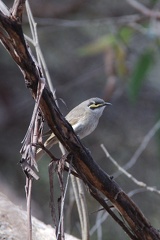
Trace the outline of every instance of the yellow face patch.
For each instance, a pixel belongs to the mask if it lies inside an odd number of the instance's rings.
[[[90,107],[88,108],[93,109],[98,108],[104,106],[105,104],[106,103],[102,103],[96,104],[94,103],[88,106]]]

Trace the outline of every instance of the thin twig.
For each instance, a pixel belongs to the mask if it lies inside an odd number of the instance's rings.
[[[58,225],[56,227],[56,236],[57,240],[64,240],[64,178],[63,173],[64,163],[64,159],[60,159],[60,160],[57,164],[57,174],[59,182],[60,190],[61,190],[60,193],[60,197],[58,199],[59,212],[59,216]]]
[[[142,142],[132,157],[126,164],[121,167],[126,170],[130,169],[134,164],[135,164],[142,153],[146,148],[150,141],[156,133],[160,128],[160,119],[149,131],[145,136]],[[118,177],[120,174],[121,173],[116,173],[115,172],[114,177]]]
[[[48,27],[48,26],[53,28],[53,26],[59,27],[70,28],[84,27],[88,27],[92,26],[97,27],[105,25],[113,25],[115,22],[116,26],[117,26],[129,24],[131,22],[136,22],[141,20],[142,18],[143,17],[139,14],[134,14],[130,15],[109,17],[96,19],[74,20],[63,19],[53,18],[40,18],[36,17],[35,19],[38,24],[42,26]]]
[[[53,182],[54,176],[54,161],[51,161],[48,167],[49,176],[49,180],[50,194],[50,201],[51,215],[54,225],[57,226],[56,210],[55,209],[54,193],[54,186]]]
[[[36,154],[35,150],[35,146],[33,149],[33,144],[36,144],[35,140],[38,141],[38,137],[35,138],[34,134],[36,135],[39,136],[39,134],[37,135],[37,132],[35,134],[34,130],[36,126],[36,132],[37,130],[37,129],[36,125],[39,118],[39,113],[38,108],[39,110],[39,105],[41,97],[45,84],[45,83],[43,80],[38,83],[38,86],[36,100],[29,127],[28,128],[27,132],[22,142],[23,144],[21,149],[20,152],[22,156],[23,161],[21,161],[22,169],[23,167],[24,172],[26,171],[25,166],[27,162],[32,168],[33,165],[38,172],[38,167],[35,159],[36,159],[35,153]],[[31,170],[30,173],[28,170],[28,174],[31,174]],[[31,151],[34,149],[34,152]],[[33,141],[34,138],[34,143]]]
[[[106,212],[105,211],[106,215],[105,214],[106,218],[105,219],[103,218],[104,214],[104,211],[102,211],[102,208],[100,212],[99,209],[96,217],[96,222],[92,228],[90,230],[90,235],[91,237],[94,233],[94,232],[99,230],[100,228],[101,230],[102,224],[102,223],[108,218],[106,217],[110,215]]]
[[[25,0],[15,0],[11,11],[11,15],[18,21],[21,23],[22,21],[22,15],[24,8]]]
[[[5,15],[9,17],[10,15],[10,13],[6,5],[0,0],[0,11]]]
[[[73,191],[75,198],[76,203],[79,217],[80,221],[81,230],[82,240],[87,240],[89,237],[89,222],[88,211],[86,201],[86,199],[83,186],[82,180],[78,178],[72,174],[71,176],[71,180]],[[68,155],[68,159],[65,160],[68,160],[69,164],[66,165],[70,168],[68,169],[72,168],[70,167],[72,163],[72,155]],[[60,144],[60,148],[63,154],[67,153],[66,152],[66,151],[62,145],[63,144]]]
[[[89,236],[89,219],[87,205],[85,195],[83,184],[82,180],[78,178],[76,178],[77,185],[78,189],[77,187],[78,191],[80,200],[82,215],[82,223],[83,225],[81,226],[82,232],[81,230],[82,234],[82,240],[88,240]],[[75,178],[76,177],[72,176],[73,177]]]
[[[109,213],[105,212],[104,211],[104,207],[103,209],[100,205],[100,208],[95,212],[99,212],[97,214],[96,221],[95,225],[90,229],[90,236],[92,236],[96,230],[97,231],[97,235],[98,237],[96,238],[100,239],[98,238],[102,239],[99,236],[99,235],[101,231],[101,227],[104,221],[106,221],[106,219],[110,216]],[[146,191],[146,189],[142,188],[137,188],[139,189],[135,189],[127,193],[128,196],[131,197],[134,195],[139,193],[142,192]],[[112,210],[115,211],[115,208]],[[93,211],[92,215],[94,213]]]
[[[130,239],[134,240],[138,240],[138,239],[127,226],[128,225],[125,225],[123,221],[120,220],[117,216],[111,209],[106,202],[101,196],[97,190],[90,184],[88,183],[90,188],[89,189],[91,194],[104,208],[112,217],[122,228],[125,232],[129,235]]]
[[[156,18],[160,18],[160,12],[158,11],[152,10],[148,8],[141,3],[135,0],[126,0],[126,2],[132,6],[134,8],[140,12],[144,15],[148,17]]]
[[[63,221],[64,205],[67,191],[70,177],[71,172],[71,168],[70,166],[66,181],[66,184],[63,192],[61,193],[63,193],[61,201],[61,209],[59,221],[58,227],[57,234],[59,233],[62,222]],[[63,233],[64,235],[64,232]],[[58,235],[57,236],[58,238]]]
[[[44,58],[43,56],[39,42],[37,30],[37,24],[34,20],[34,18],[29,4],[28,0],[26,2],[26,7],[28,15],[28,19],[30,24],[31,31],[33,39],[32,39],[25,35],[25,38],[31,42],[35,48],[39,65],[43,68],[46,79],[50,89],[55,99],[56,99],[55,90],[53,87],[53,86],[49,72]]]
[[[36,146],[42,149],[52,160],[53,161],[60,161],[58,160],[60,159],[56,158],[55,157],[51,152],[51,151],[46,148],[40,141],[37,145],[36,143]]]
[[[146,190],[160,194],[160,190],[158,190],[154,187],[149,186],[145,183],[141,181],[138,180],[129,173],[116,162],[111,156],[107,150],[104,146],[105,145],[101,144],[101,148],[102,148],[106,156],[118,169],[120,171],[126,176],[130,179],[137,185],[146,189]]]
[[[76,178],[73,176],[71,176],[71,181],[74,195],[76,204],[77,206],[78,213],[80,222],[81,229],[83,229],[83,215],[81,207],[81,202],[78,188]]]
[[[26,176],[26,185],[25,187],[26,191],[27,207],[27,221],[28,229],[27,227],[28,231],[28,240],[32,240],[32,226],[31,211],[31,199],[32,183],[33,179],[29,177],[28,179]]]

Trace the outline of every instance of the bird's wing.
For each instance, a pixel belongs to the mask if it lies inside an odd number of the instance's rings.
[[[83,116],[83,114],[81,113],[77,114],[77,110],[75,113],[75,111],[71,111],[66,117],[66,119],[72,126],[75,131],[76,128],[76,133],[81,139],[81,136],[79,134],[83,128],[83,125],[79,124],[79,120],[81,120]],[[43,135],[46,136],[50,135],[48,139],[45,141],[44,146],[48,149],[49,149],[54,145],[58,143],[58,139],[57,138],[51,130],[50,130]],[[36,160],[38,161],[45,153],[45,151],[40,148],[37,151]]]

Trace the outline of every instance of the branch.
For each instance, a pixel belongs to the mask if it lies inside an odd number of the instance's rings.
[[[128,3],[129,4],[134,8],[140,12],[144,15],[148,17],[155,18],[159,19],[160,17],[160,12],[158,11],[151,10],[142,4],[135,0],[126,0]]]
[[[26,0],[15,0],[13,6],[11,10],[11,14],[13,18],[15,18],[18,23],[18,20],[21,24],[22,20],[22,14],[24,9],[25,1]]]
[[[153,137],[160,128],[160,121],[159,119],[148,132],[143,139],[143,140],[140,145],[135,152],[131,158],[126,164],[122,166],[123,169],[127,170],[131,168],[137,161],[140,156],[146,148],[149,143]],[[118,172],[114,174],[114,177],[117,177],[121,174]]]
[[[149,186],[145,183],[141,181],[138,180],[134,177],[128,172],[124,169],[126,168],[121,167],[112,157],[104,146],[105,145],[101,144],[101,148],[102,148],[106,156],[118,169],[118,170],[130,179],[137,185],[141,187],[146,189],[146,190],[160,194],[160,190],[158,190],[154,187]]]

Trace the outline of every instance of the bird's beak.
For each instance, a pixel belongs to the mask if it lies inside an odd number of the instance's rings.
[[[111,103],[107,102],[105,102],[104,105],[113,105]]]

